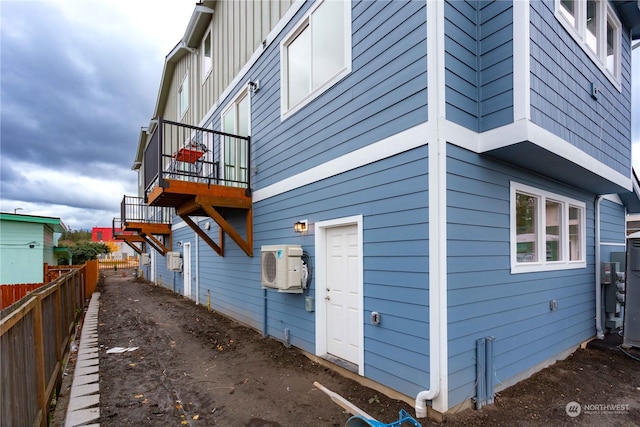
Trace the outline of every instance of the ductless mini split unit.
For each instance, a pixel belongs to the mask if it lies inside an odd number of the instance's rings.
[[[300,245],[269,245],[261,247],[261,284],[263,288],[267,288],[276,289],[280,292],[299,293],[303,292],[302,280],[303,276],[302,272],[303,268],[302,263],[302,259],[303,251]]]

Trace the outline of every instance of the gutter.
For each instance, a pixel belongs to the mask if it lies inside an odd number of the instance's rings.
[[[602,303],[601,298],[601,276],[600,265],[601,261],[600,240],[600,203],[603,197],[602,195],[598,195],[594,201],[595,223],[595,300],[595,318],[596,338],[601,340],[604,339],[604,333],[602,328],[601,307]]]

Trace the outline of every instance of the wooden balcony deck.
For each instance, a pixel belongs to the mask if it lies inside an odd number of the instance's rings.
[[[212,203],[211,206],[232,208],[247,209],[251,208],[252,202],[251,196],[247,194],[247,188],[194,182],[179,180],[164,180],[164,186],[156,186],[148,193],[147,203],[152,206],[156,206],[173,207],[178,211],[188,203],[193,203],[196,197],[204,197]],[[191,212],[190,215],[208,215],[202,210],[198,212]]]

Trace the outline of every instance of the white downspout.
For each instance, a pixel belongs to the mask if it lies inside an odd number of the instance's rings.
[[[594,201],[595,221],[595,307],[595,316],[596,338],[601,340],[604,339],[604,333],[602,328],[601,309],[601,276],[600,265],[601,261],[600,244],[600,203],[603,196],[599,194]]]
[[[430,365],[429,370],[430,382],[429,389],[418,393],[415,400],[415,413],[417,418],[427,418],[427,402],[439,398],[437,410],[443,413],[447,408],[447,395],[441,393],[446,387],[446,378],[442,378],[442,372],[446,372],[447,328],[447,300],[446,285],[447,281],[446,212],[446,141],[441,138],[439,124],[445,111],[444,99],[444,36],[444,2],[427,1],[427,14],[428,18],[427,33],[428,104],[429,131],[427,137],[429,141],[428,151],[429,157],[429,317],[429,355]]]
[[[195,290],[196,296],[195,301],[196,305],[199,305],[199,238],[198,234],[194,231],[195,247]]]

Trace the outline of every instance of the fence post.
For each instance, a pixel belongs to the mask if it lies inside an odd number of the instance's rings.
[[[46,402],[46,384],[44,360],[44,345],[42,317],[42,308],[41,295],[36,296],[37,301],[34,310],[34,341],[35,361],[36,375],[37,401],[40,411],[40,426],[44,427],[48,425],[48,402]]]
[[[60,367],[56,381],[56,394],[59,395],[62,383],[63,371],[64,365],[63,360],[64,350],[62,347],[62,331],[61,310],[61,289],[60,282],[57,282],[55,287],[56,289],[54,292],[55,306],[54,310],[55,312],[55,318],[56,328],[55,332],[56,358],[60,363]]]

